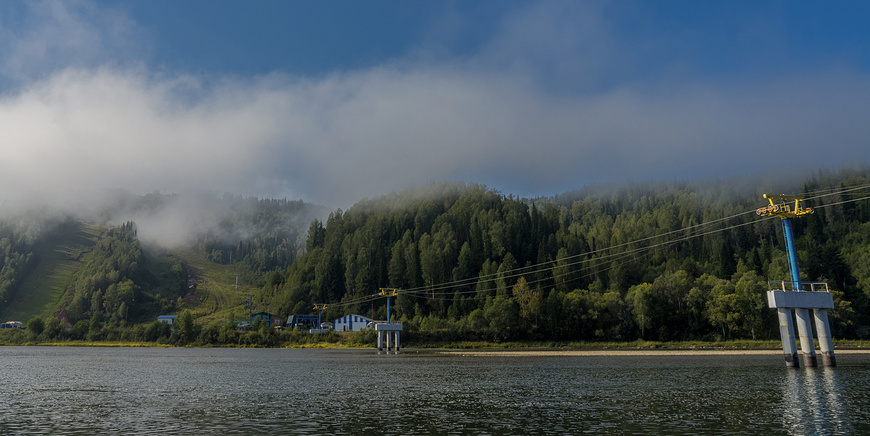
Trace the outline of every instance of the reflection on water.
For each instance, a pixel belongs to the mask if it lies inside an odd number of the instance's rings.
[[[783,414],[783,426],[793,434],[852,434],[854,431],[846,411],[847,409],[843,401],[844,395],[837,368],[823,368],[804,368],[799,370],[786,368],[782,385],[784,409]]]
[[[0,434],[159,434],[170,433],[193,434],[562,434],[870,434],[870,399],[866,385],[870,371],[869,356],[838,356],[839,368],[787,369],[773,356],[470,357],[426,352],[379,356],[372,350],[123,349],[27,347],[0,347]]]

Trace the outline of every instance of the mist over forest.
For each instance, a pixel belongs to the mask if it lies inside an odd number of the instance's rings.
[[[45,317],[55,335],[76,339],[138,338],[170,340],[151,325],[158,314],[187,312],[199,330],[185,339],[186,343],[225,343],[227,322],[243,319],[254,309],[284,316],[313,313],[314,304],[326,304],[324,320],[355,313],[376,319],[386,318],[385,300],[377,296],[379,288],[400,288],[391,316],[405,323],[411,338],[441,340],[528,340],[583,341],[775,339],[778,333],[775,316],[766,306],[767,280],[786,280],[789,272],[778,220],[758,217],[754,209],[764,204],[763,193],[802,194],[816,211],[795,224],[801,272],[807,281],[827,281],[837,306],[830,314],[835,337],[870,338],[870,202],[870,169],[864,166],[810,172],[801,180],[750,178],[657,181],[594,185],[550,197],[520,198],[475,183],[441,182],[362,200],[342,211],[300,201],[224,195],[131,194],[118,192],[95,208],[63,214],[46,206],[3,214],[0,241],[3,257],[0,272],[0,317]],[[57,327],[61,311],[73,326],[65,333]]]

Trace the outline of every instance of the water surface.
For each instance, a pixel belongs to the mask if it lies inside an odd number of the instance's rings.
[[[0,347],[0,434],[180,433],[185,434],[548,434],[870,434],[870,355],[838,355],[839,368],[785,368],[779,356],[562,356],[543,357],[467,356],[408,351],[399,355],[378,355],[371,350],[81,348],[70,347]]]

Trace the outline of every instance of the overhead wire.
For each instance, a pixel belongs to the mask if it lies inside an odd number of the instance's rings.
[[[648,254],[642,252],[650,252],[657,248],[674,245],[692,239],[716,233],[755,224],[759,221],[752,221],[731,226],[721,229],[713,230],[699,234],[684,237],[667,241],[658,244],[642,247],[631,251],[614,254],[619,257],[613,261],[623,260],[627,258],[634,257],[639,253]],[[528,281],[527,284],[532,285],[537,283],[550,281],[560,277],[577,274],[576,270],[557,274],[550,277]],[[574,282],[602,272],[608,271],[614,267],[611,265],[603,269],[588,273],[566,281],[566,283]],[[475,294],[481,292],[489,292],[498,288],[490,287],[482,290],[459,291],[460,294]],[[433,294],[425,291],[413,291],[406,294],[420,296],[428,296]],[[457,292],[437,292],[433,295],[438,295],[442,296],[455,294]],[[766,217],[761,220],[768,220],[776,217]],[[572,266],[582,263],[586,261],[569,265],[563,266]],[[510,277],[522,276],[525,274],[518,274]],[[596,261],[601,259],[589,259],[588,261]],[[624,262],[617,265],[622,265],[629,262]],[[489,280],[486,282],[491,282],[496,280]],[[405,294],[403,290],[401,294]]]
[[[458,291],[454,288],[472,285],[478,286],[482,283],[489,283],[543,272],[551,266],[567,268],[593,262],[601,264],[611,258],[611,263],[631,257],[637,257],[640,253],[649,252],[657,248],[673,245],[695,238],[746,226],[756,224],[758,220],[746,222],[720,229],[712,230],[633,249],[616,253],[611,253],[596,257],[589,257],[600,253],[679,233],[684,233],[756,212],[753,209],[710,221],[628,242],[563,258],[466,279],[443,282],[435,286],[422,286],[400,290],[400,295],[419,296],[442,296],[459,294],[477,294],[483,291],[489,292],[495,288]],[[341,307],[370,302],[383,297],[379,294],[371,294],[336,303],[327,304],[328,307]],[[870,185],[863,185],[803,199],[809,200],[870,188]],[[530,281],[526,284],[531,285],[546,281],[551,281],[564,276],[577,274],[577,271],[570,271]],[[815,209],[870,199],[870,195],[860,198],[852,199],[816,206]],[[568,283],[610,270],[615,266],[611,265],[603,270],[599,270],[571,279]],[[557,264],[566,260],[577,260],[567,263]],[[453,289],[453,292],[439,292],[447,289]],[[776,217],[766,217],[762,220],[772,219]],[[624,262],[616,265],[617,266],[628,263]]]
[[[459,286],[464,286],[484,281],[496,280],[500,278],[513,278],[528,274],[543,267],[552,265],[569,260],[591,256],[636,244],[660,238],[709,226],[744,215],[755,213],[754,209],[729,216],[671,231],[624,243],[577,254],[563,258],[539,263],[533,265],[514,268],[506,271],[492,273],[476,277],[439,283],[437,286],[420,286],[402,290],[403,292],[422,291],[429,292]],[[572,266],[590,261],[590,259],[585,259],[580,261],[566,264],[559,266]],[[615,253],[596,258],[600,259],[619,254]]]
[[[815,206],[814,209],[821,209],[827,207],[843,204],[848,203],[864,200],[870,199],[870,196],[861,197],[861,198],[845,200],[833,203],[826,204],[818,206]]]
[[[831,192],[826,194],[816,195],[817,196],[803,198],[804,201],[806,201],[824,197],[829,196],[842,194],[848,192],[864,189],[870,188],[870,184],[864,185],[841,190],[839,191]],[[824,192],[822,191],[814,191],[817,192]]]

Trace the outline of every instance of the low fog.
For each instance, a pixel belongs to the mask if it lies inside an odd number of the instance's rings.
[[[426,48],[372,67],[305,78],[281,72],[246,78],[164,70],[110,55],[134,44],[136,31],[122,31],[128,18],[91,9],[70,13],[62,3],[44,3],[53,7],[32,19],[40,24],[27,33],[12,35],[3,52],[7,71],[0,99],[0,131],[4,132],[0,157],[0,208],[47,205],[60,210],[99,210],[117,189],[139,195],[155,191],[180,194],[185,200],[154,216],[120,215],[112,219],[137,219],[142,233],[158,231],[165,239],[176,240],[190,225],[208,223],[216,214],[196,200],[204,193],[297,199],[344,209],[360,199],[440,180],[458,180],[479,183],[521,196],[551,195],[595,183],[677,178],[703,178],[835,166],[865,158],[870,125],[864,118],[870,110],[870,78],[867,73],[843,66],[805,69],[788,75],[713,80],[680,74],[602,84],[610,73],[647,54],[619,45],[620,34],[599,21],[595,7],[544,4],[511,14],[479,52],[459,57],[427,55]],[[46,67],[45,57],[62,52],[59,66]],[[71,34],[79,36],[65,45],[59,42]]]

